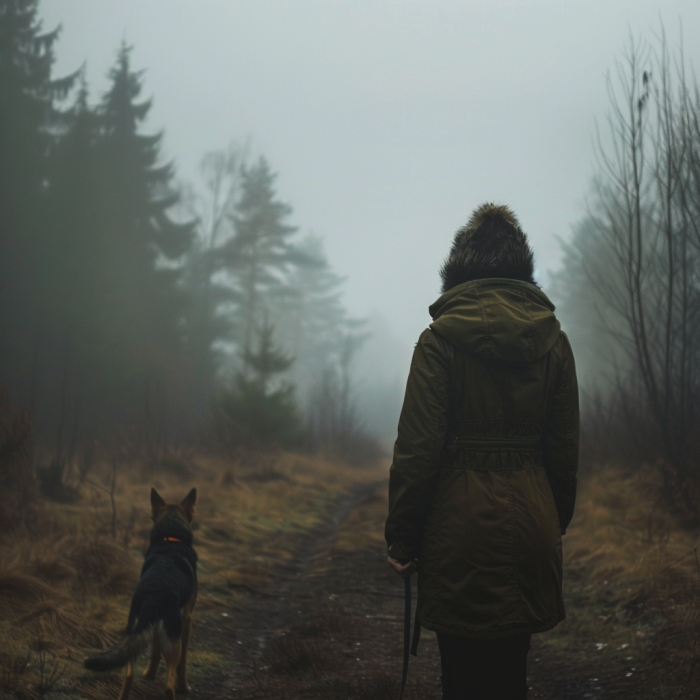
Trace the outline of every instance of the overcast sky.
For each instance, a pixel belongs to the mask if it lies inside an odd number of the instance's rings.
[[[278,197],[294,206],[293,224],[323,236],[332,265],[347,278],[346,303],[356,315],[381,315],[398,342],[397,356],[405,357],[428,320],[427,307],[439,294],[438,269],[454,233],[485,199],[510,204],[532,239],[540,272],[558,267],[559,249],[555,236],[568,236],[571,224],[583,214],[585,193],[593,171],[594,120],[606,112],[605,76],[631,35],[652,38],[662,18],[674,45],[682,17],[687,56],[700,67],[700,2],[696,0],[422,0],[45,0],[39,5],[45,28],[64,26],[57,47],[56,74],[67,73],[86,61],[94,98],[106,89],[106,74],[123,37],[134,46],[132,67],[145,69],[145,93],[155,98],[148,129],[165,129],[165,156],[175,159],[180,179],[193,180],[203,153],[250,137],[253,152],[265,155],[278,174]]]

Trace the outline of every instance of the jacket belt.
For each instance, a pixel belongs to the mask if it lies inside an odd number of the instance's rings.
[[[450,453],[466,451],[477,451],[522,450],[532,451],[541,450],[542,446],[540,437],[519,436],[513,437],[489,436],[451,436],[446,442],[446,451]]]

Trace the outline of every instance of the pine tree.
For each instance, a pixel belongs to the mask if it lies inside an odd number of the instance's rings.
[[[295,384],[306,391],[319,378],[320,368],[337,363],[345,337],[359,335],[364,339],[363,328],[364,322],[350,318],[342,302],[342,286],[345,280],[332,269],[325,253],[322,239],[310,233],[299,243],[296,250],[296,255],[300,262],[292,267],[285,281],[285,290],[273,308],[271,316],[285,349],[298,359],[295,365]]]
[[[285,350],[297,358],[294,367],[294,380],[303,399],[306,411],[310,445],[328,452],[347,453],[358,440],[365,437],[357,413],[352,390],[352,365],[358,352],[369,336],[366,330],[366,321],[350,317],[342,302],[342,287],[344,279],[333,271],[327,259],[321,238],[310,234],[298,244],[297,257],[300,262],[292,268],[286,279],[286,289],[273,308],[272,316]]]
[[[287,371],[295,360],[278,349],[273,340],[274,328],[267,318],[256,331],[258,348],[246,350],[244,357],[244,367],[237,372],[232,387],[221,394],[218,404],[219,427],[225,442],[238,446],[270,447],[279,445],[289,446],[299,439],[299,421],[294,398],[294,386],[279,379],[278,375]]]
[[[97,374],[104,383],[101,392],[109,406],[102,421],[107,422],[134,417],[135,401],[143,399],[142,425],[151,421],[154,386],[158,386],[158,401],[163,410],[173,405],[172,398],[166,400],[163,392],[177,383],[177,376],[182,373],[180,331],[185,301],[179,282],[182,272],[182,258],[190,246],[194,224],[175,222],[169,213],[180,198],[173,185],[173,164],[159,164],[162,134],[144,135],[139,130],[151,107],[151,100],[139,101],[143,80],[142,73],[130,70],[130,47],[122,44],[110,74],[111,86],[98,108],[99,136],[97,147],[98,178],[96,195],[100,230],[96,232],[100,254],[94,270],[100,286],[94,316],[94,332],[100,346]]]
[[[0,0],[0,154],[0,220],[2,224],[2,246],[4,253],[1,270],[4,278],[17,262],[17,257],[10,257],[7,253],[19,254],[25,252],[20,245],[29,238],[30,231],[36,237],[39,227],[38,204],[48,187],[48,155],[53,141],[50,128],[60,118],[55,103],[56,99],[65,95],[72,86],[76,76],[72,75],[60,80],[53,80],[51,74],[54,58],[54,44],[58,37],[58,29],[48,33],[41,33],[41,25],[37,19],[37,0]]]
[[[60,138],[55,145],[51,161],[51,185],[47,198],[47,210],[51,219],[51,235],[44,245],[44,257],[47,263],[38,284],[43,288],[42,296],[47,319],[42,325],[41,345],[43,352],[37,368],[41,373],[42,394],[37,416],[41,435],[45,437],[48,430],[56,434],[55,463],[63,462],[62,447],[68,444],[63,438],[67,422],[78,430],[89,412],[85,393],[88,387],[99,387],[99,365],[96,361],[102,346],[99,331],[100,309],[105,305],[100,273],[107,251],[102,233],[98,200],[99,163],[98,159],[99,119],[88,103],[88,88],[82,75],[75,103],[63,115],[64,126]]]
[[[98,116],[88,103],[88,87],[82,76],[75,102],[64,116],[66,127],[54,150],[51,173],[52,186],[48,197],[54,232],[49,250],[52,266],[48,276],[53,293],[52,298],[52,315],[59,318],[59,323],[74,326],[87,320],[98,295],[100,282],[97,274],[107,253],[100,224],[99,189],[100,166],[98,155],[100,124]]]
[[[285,223],[292,210],[290,206],[277,200],[274,185],[275,176],[264,157],[255,164],[242,170],[241,195],[235,207],[235,214],[231,217],[234,229],[234,234],[222,252],[225,257],[225,268],[233,281],[238,293],[239,299],[235,337],[244,353],[250,350],[256,327],[259,323],[266,305],[273,303],[285,290],[284,276],[292,265],[301,259],[291,239],[297,229]]]
[[[46,215],[46,201],[50,186],[50,158],[61,116],[55,102],[67,94],[74,82],[76,74],[55,81],[51,75],[58,29],[44,34],[37,19],[37,0],[0,0],[0,329],[0,365],[15,397],[22,402],[30,399],[37,334],[46,316],[43,275],[50,263],[45,253],[47,242],[51,235],[50,223]]]
[[[232,386],[221,394],[216,410],[225,434],[241,442],[261,440],[283,442],[285,420],[273,421],[274,407],[285,395],[291,408],[291,383],[302,393],[312,445],[345,452],[349,444],[362,436],[351,390],[351,366],[356,353],[366,339],[365,322],[350,318],[341,301],[343,279],[331,269],[320,238],[310,235],[299,242],[294,235],[297,230],[286,223],[292,208],[278,201],[274,188],[275,177],[264,157],[251,167],[242,168],[240,187],[231,189],[231,172],[227,172],[227,155],[223,152],[208,156],[206,209],[201,207],[204,245],[194,256],[187,274],[199,280],[201,290],[207,285],[212,303],[200,308],[212,334],[206,336],[207,347],[223,347],[222,360],[237,369]],[[295,358],[294,363],[286,361],[276,368],[276,374],[289,377],[284,391],[269,398],[253,346],[259,335],[261,362],[272,343],[271,329],[275,327],[275,352],[283,358]],[[259,427],[276,424],[282,432],[275,437],[274,431]],[[221,245],[211,245],[212,231],[220,235]],[[231,216],[221,218],[222,213],[233,209]],[[260,330],[260,318],[266,319]],[[213,285],[212,274],[218,279]]]
[[[179,196],[172,184],[174,172],[172,164],[158,165],[162,134],[146,135],[138,133],[138,127],[146,119],[152,101],[135,102],[142,91],[142,73],[130,70],[130,47],[122,45],[115,65],[110,73],[112,84],[101,105],[103,136],[102,168],[104,173],[102,199],[104,221],[112,237],[114,258],[105,261],[120,296],[120,304],[130,317],[130,326],[135,312],[140,312],[144,335],[150,335],[153,342],[174,340],[179,310],[176,286],[180,269],[158,263],[178,261],[186,252],[191,242],[193,223],[174,223],[168,212],[177,202]]]

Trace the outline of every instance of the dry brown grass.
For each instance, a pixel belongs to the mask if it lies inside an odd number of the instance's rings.
[[[121,470],[117,476],[116,501],[117,519],[116,538],[111,536],[111,509],[107,494],[84,486],[76,503],[39,502],[32,520],[20,527],[0,533],[0,691],[12,693],[18,698],[36,698],[55,688],[93,698],[114,698],[118,682],[114,676],[97,677],[83,672],[81,662],[89,653],[113,643],[126,623],[129,601],[137,580],[150,529],[149,490],[152,485],[168,500],[180,500],[191,486],[199,488],[195,519],[195,543],[200,559],[199,615],[228,608],[233,600],[265,587],[274,568],[294,554],[286,549],[290,534],[307,532],[328,516],[339,495],[357,484],[378,478],[374,470],[361,470],[296,455],[280,454],[261,457],[250,456],[238,462],[200,458],[178,476],[162,471],[145,476],[138,464]],[[222,662],[214,652],[193,648],[193,664],[205,670]],[[92,479],[108,485],[111,475],[107,464],[93,472]]]
[[[298,557],[293,544],[333,515],[341,494],[386,478],[385,466],[362,470],[295,455],[284,454],[235,462],[200,458],[176,476],[163,471],[144,476],[137,464],[117,474],[117,537],[111,538],[111,511],[107,494],[84,487],[76,503],[39,502],[34,516],[14,531],[0,534],[0,690],[30,700],[53,689],[99,700],[117,697],[120,674],[85,675],[80,664],[89,653],[114,642],[123,626],[150,529],[149,490],[153,484],[168,501],[182,498],[193,485],[199,494],[195,517],[195,544],[200,557],[200,594],[195,615],[195,639],[189,663],[198,688],[229,666],[217,641],[200,632],[233,610],[244,608],[249,597],[264,601],[272,580]],[[540,688],[555,687],[549,697],[575,697],[559,693],[551,675],[556,671],[564,685],[574,676],[598,679],[609,696],[691,700],[700,681],[700,559],[696,532],[684,530],[662,509],[653,470],[628,473],[603,468],[582,478],[575,521],[564,539],[568,619],[549,634],[538,635],[531,662],[533,681]],[[260,674],[260,697],[284,697],[294,678],[320,697],[387,698],[395,691],[396,677],[384,675],[386,668],[366,666],[367,677],[344,680],[323,640],[344,635],[359,639],[363,626],[354,631],[341,608],[306,615],[271,642],[264,663],[276,671]],[[384,489],[376,489],[351,508],[329,551],[324,545],[311,559],[314,580],[345,560],[362,559],[366,550],[381,552],[386,500]],[[136,683],[134,698],[156,697],[161,689]],[[108,485],[109,466],[92,476]],[[538,681],[537,659],[549,660]],[[388,599],[392,610],[401,602]]]
[[[342,553],[351,553],[365,548],[369,546],[379,544],[384,546],[384,524],[387,512],[387,502],[386,487],[383,486],[364,498],[350,513],[346,524],[339,533],[336,544],[337,550]]]
[[[571,568],[586,567],[588,581],[615,586],[624,583],[627,590],[631,589],[651,600],[672,598],[674,592],[698,588],[700,573],[700,561],[697,556],[698,532],[682,528],[664,508],[659,496],[660,490],[656,477],[652,471],[644,469],[634,474],[607,468],[583,479],[577,506],[575,519],[565,540],[566,560]]]
[[[575,518],[564,540],[565,574],[568,619],[554,630],[540,637],[542,656],[549,653],[560,658],[563,685],[567,673],[591,676],[616,697],[695,698],[700,678],[696,641],[700,636],[700,554],[697,549],[698,532],[685,530],[666,511],[659,496],[660,486],[654,471],[646,468],[634,473],[612,468],[601,468],[581,479]]]

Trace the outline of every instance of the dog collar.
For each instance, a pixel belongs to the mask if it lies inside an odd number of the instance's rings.
[[[163,541],[170,542],[176,542],[180,543],[183,541],[177,538],[168,536],[163,538]]]

